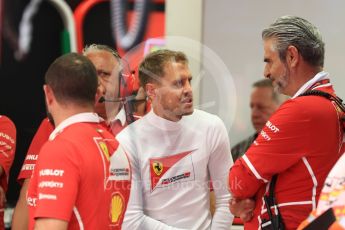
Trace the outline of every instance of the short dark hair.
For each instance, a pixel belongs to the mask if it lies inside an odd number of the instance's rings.
[[[304,60],[312,66],[317,67],[323,67],[324,63],[325,45],[322,39],[321,34],[317,27],[316,27],[308,21],[300,17],[287,15],[279,18],[272,24],[267,28],[263,30],[262,35],[262,39],[276,38],[276,47],[275,47],[278,51],[280,59],[285,63],[287,49],[289,45],[295,46],[301,54]]]
[[[155,51],[147,55],[141,63],[139,67],[139,73],[140,85],[144,87],[147,83],[152,82],[159,82],[159,78],[163,77],[165,73],[164,72],[164,68],[167,63],[172,63],[176,62],[186,64],[188,64],[188,59],[184,53],[179,51],[175,51],[164,49],[162,50]]]
[[[49,67],[45,75],[45,83],[50,86],[55,96],[57,101],[62,104],[67,104],[72,103],[79,104],[82,106],[89,105],[93,105],[95,102],[95,95],[97,90],[98,84],[97,72],[94,66],[90,60],[84,56],[80,54],[74,53],[70,53],[61,56],[54,61]]]
[[[275,102],[280,103],[280,99],[279,94],[275,91],[271,80],[269,79],[261,79],[261,80],[254,82],[252,86],[254,89],[254,87],[261,88],[270,88],[272,91],[272,98]]]

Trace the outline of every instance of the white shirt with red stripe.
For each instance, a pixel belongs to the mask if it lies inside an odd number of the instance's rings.
[[[132,169],[132,189],[123,225],[124,229],[156,230],[161,229],[230,229],[233,218],[228,207],[230,196],[227,186],[227,175],[232,162],[229,140],[226,129],[222,121],[216,116],[195,109],[192,115],[182,117],[181,121],[173,122],[159,117],[151,110],[146,116],[130,125],[116,136],[121,146],[129,156]],[[209,180],[211,176],[217,203],[215,215],[212,219],[209,209]]]

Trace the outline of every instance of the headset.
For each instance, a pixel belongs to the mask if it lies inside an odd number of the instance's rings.
[[[110,46],[93,44],[93,48],[97,50],[101,50],[109,52],[114,56],[119,63],[121,67],[118,77],[119,88],[117,98],[107,98],[103,96],[99,99],[98,103],[111,102],[120,102],[124,107],[126,114],[126,122],[129,124],[136,120],[139,116],[134,116],[135,109],[135,105],[137,102],[144,101],[144,99],[137,100],[136,95],[140,87],[138,76],[135,75],[135,71],[131,69],[129,63],[125,59],[120,57],[120,56],[114,49],[109,47]],[[149,111],[150,107],[150,102],[149,104],[146,98],[145,99],[146,103],[145,112]],[[88,47],[83,50],[86,52],[85,49],[87,50],[90,47]]]
[[[113,99],[102,97],[99,99],[99,103],[110,102],[121,102],[124,107],[126,114],[126,122],[129,124],[140,118],[141,117],[135,114],[136,103],[141,102],[145,100],[147,102],[147,98],[138,100],[136,97],[138,91],[140,87],[139,80],[137,76],[135,75],[135,71],[130,69],[130,65],[128,63],[124,58],[120,59],[118,55],[112,54],[117,57],[117,60],[120,60],[122,69],[119,73],[118,82],[119,80],[119,89],[118,93],[117,98]],[[150,110],[146,108],[150,105],[146,103],[145,112]]]

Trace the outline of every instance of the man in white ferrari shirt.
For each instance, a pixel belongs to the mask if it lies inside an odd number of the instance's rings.
[[[123,229],[148,229],[152,230],[163,229],[230,229],[233,217],[228,208],[228,201],[230,197],[227,187],[227,171],[233,163],[231,158],[229,141],[226,129],[223,123],[217,116],[193,109],[193,100],[191,84],[192,77],[188,67],[187,57],[181,52],[166,50],[161,50],[149,54],[140,65],[139,70],[140,81],[152,103],[152,110],[141,119],[130,125],[116,137],[130,158],[132,170],[132,187],[128,207],[124,218]],[[209,209],[209,182],[211,178],[216,197],[216,210],[212,219]]]

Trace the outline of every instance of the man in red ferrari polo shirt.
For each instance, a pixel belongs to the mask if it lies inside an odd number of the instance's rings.
[[[343,138],[343,133],[337,108],[330,100],[320,96],[303,96],[303,93],[317,90],[334,95],[334,90],[329,78],[329,74],[323,70],[324,60],[324,45],[319,30],[307,20],[293,16],[284,16],[279,18],[262,33],[264,48],[264,59],[265,63],[264,76],[271,79],[275,88],[281,93],[291,96],[270,118],[256,140],[241,159],[237,161],[230,171],[229,178],[230,190],[235,198],[230,203],[230,208],[235,215],[241,216],[244,220],[246,229],[278,229],[279,219],[281,224],[287,229],[296,229],[301,221],[307,217],[311,210],[315,209],[323,183],[328,173],[339,157]],[[253,213],[250,208],[243,212],[241,206],[250,199],[254,200],[256,204]],[[270,184],[274,175],[278,175],[274,189],[270,190]],[[273,191],[274,199],[269,198],[265,200],[264,195],[269,195],[269,190]]]
[[[97,74],[94,65],[85,57],[79,54],[71,53],[60,57],[53,62],[46,73],[44,89],[48,111],[52,114],[56,127],[49,139],[40,150],[39,158],[35,167],[34,173],[29,185],[27,200],[29,207],[29,229],[74,229],[79,228],[84,229],[109,229],[113,219],[117,217],[117,212],[114,208],[112,197],[115,190],[109,185],[112,174],[110,170],[110,156],[117,148],[118,144],[114,139],[112,134],[101,124],[101,120],[94,112],[95,97],[98,84]]]
[[[54,129],[53,119],[46,118],[42,122],[38,130],[33,139],[28,151],[23,165],[17,180],[22,184],[20,195],[17,203],[13,217],[12,226],[14,229],[21,230],[27,229],[27,209],[26,198],[27,188],[40,150],[43,144],[48,140],[49,136]],[[97,44],[93,44],[84,48],[83,53],[96,67],[99,84],[98,92],[99,96],[105,96],[109,94],[118,94],[115,92],[119,91],[119,82],[117,76],[119,76],[114,74],[119,72],[121,60],[119,54],[113,49],[105,45]],[[111,124],[121,124],[116,126],[117,129],[116,133],[113,133],[114,135],[127,125],[125,112],[119,103],[112,103],[100,102],[96,99],[95,108],[96,113],[106,120],[109,127],[110,128],[115,126]],[[117,188],[123,188],[122,192],[125,199],[128,199],[129,193],[129,187],[125,186],[120,186]],[[117,91],[108,93],[107,89]],[[129,181],[123,181],[123,183],[127,183]],[[107,104],[107,111],[106,112],[106,106]]]
[[[16,144],[16,130],[15,126],[11,120],[7,116],[0,115],[0,229],[4,229],[4,209],[6,201],[6,193],[8,186],[9,172],[14,159]]]

